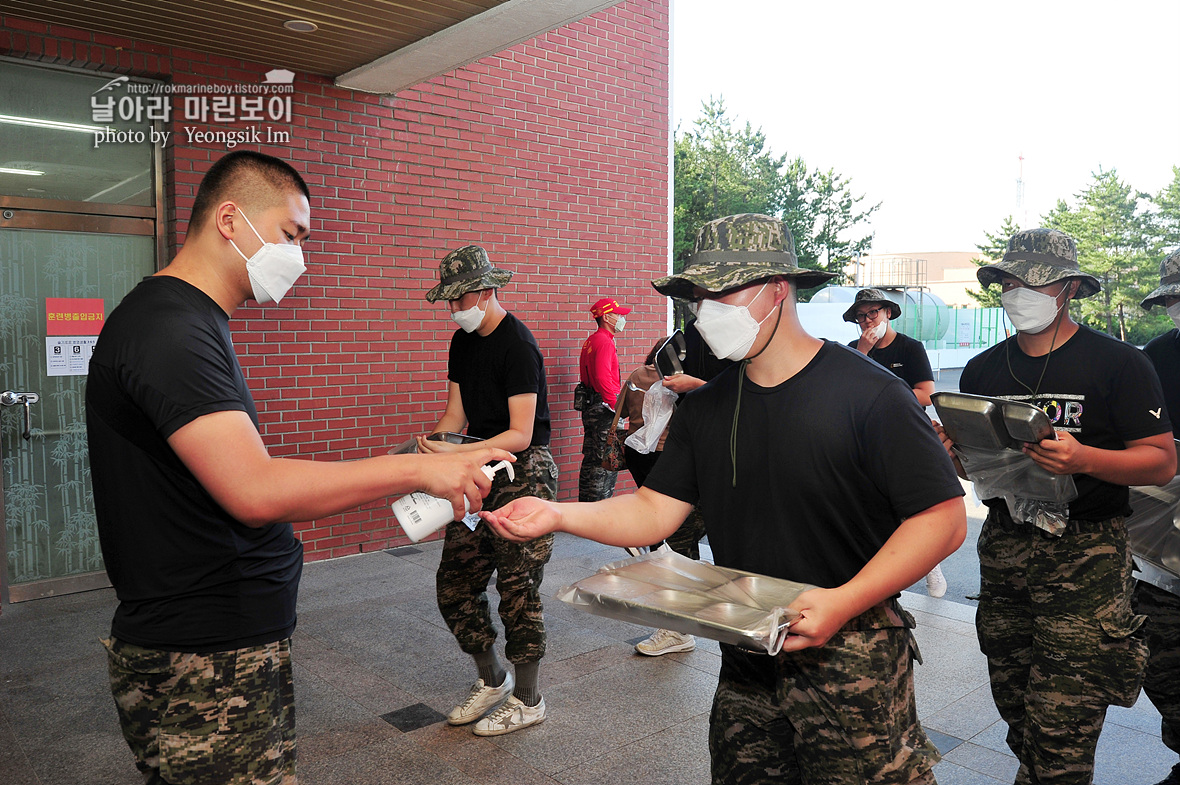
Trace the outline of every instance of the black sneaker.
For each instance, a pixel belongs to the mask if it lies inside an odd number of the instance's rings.
[[[1180,785],[1180,763],[1177,763],[1172,769],[1168,776],[1162,780],[1156,785]]]

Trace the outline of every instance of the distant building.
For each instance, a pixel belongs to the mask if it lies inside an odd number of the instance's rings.
[[[968,289],[979,290],[980,286],[975,276],[977,266],[972,262],[980,256],[979,251],[943,251],[888,254],[868,254],[849,264],[845,271],[852,285],[860,287],[921,288],[935,295],[948,305],[954,307],[977,307],[978,303],[966,293]]]

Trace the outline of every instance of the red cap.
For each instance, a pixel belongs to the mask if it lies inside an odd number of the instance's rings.
[[[632,309],[622,306],[615,298],[605,297],[600,299],[591,306],[590,311],[593,316],[600,317],[609,313],[616,313],[622,315],[630,313]]]

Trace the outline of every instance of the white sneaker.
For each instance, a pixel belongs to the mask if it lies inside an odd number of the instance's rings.
[[[493,736],[506,734],[542,722],[546,717],[546,708],[543,696],[536,706],[527,706],[513,695],[497,709],[479,721],[473,729],[473,734],[481,736]]]
[[[447,718],[448,723],[452,725],[462,725],[467,724],[480,718],[511,694],[514,688],[514,678],[512,672],[506,672],[503,684],[497,687],[487,686],[482,678],[475,683],[464,702],[452,709]]]
[[[691,635],[684,634],[664,629],[659,629],[648,638],[637,644],[635,648],[639,653],[650,656],[657,656],[670,653],[692,651],[695,647],[695,638]]]
[[[935,598],[940,598],[944,596],[947,590],[947,583],[941,569],[940,565],[936,565],[935,568],[928,573],[925,580],[928,596]]]

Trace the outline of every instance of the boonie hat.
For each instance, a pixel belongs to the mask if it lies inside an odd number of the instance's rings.
[[[875,288],[869,288],[857,291],[853,303],[843,315],[843,320],[847,322],[855,322],[856,310],[858,306],[868,303],[878,303],[889,308],[889,319],[893,320],[899,317],[901,313],[901,309],[899,305],[888,297],[884,290]]]
[[[620,315],[625,315],[631,312],[632,309],[621,305],[616,299],[609,297],[604,297],[595,302],[590,308],[590,312],[595,318],[600,317],[610,313],[616,313]]]
[[[979,281],[984,287],[1000,281],[1002,272],[1020,279],[1027,286],[1037,287],[1068,279],[1078,279],[1081,283],[1073,299],[1082,299],[1092,296],[1101,290],[1101,285],[1097,278],[1081,270],[1078,263],[1076,243],[1073,238],[1061,231],[1045,228],[1018,231],[1009,239],[1006,252],[1002,260],[979,268],[976,274]]]
[[[1140,302],[1145,311],[1158,304],[1162,306],[1164,298],[1170,296],[1180,296],[1180,248],[1166,257],[1160,264],[1160,286]]]
[[[718,293],[777,275],[793,278],[797,288],[811,288],[826,282],[837,274],[798,266],[794,240],[788,228],[782,221],[767,215],[747,213],[728,216],[704,224],[698,232],[693,254],[681,273],[652,281],[653,287],[663,295],[692,300],[694,287],[699,287],[711,293]]]
[[[426,293],[426,299],[432,303],[442,300],[451,300],[456,299],[469,292],[492,288],[498,288],[508,283],[514,273],[493,266],[485,250],[478,245],[469,245],[447,254],[440,263],[439,271],[440,283]]]

